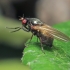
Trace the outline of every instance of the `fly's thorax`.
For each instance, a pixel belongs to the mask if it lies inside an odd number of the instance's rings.
[[[28,22],[29,20],[31,24],[36,25],[38,24],[39,25],[43,24],[39,19],[35,18],[27,18]]]

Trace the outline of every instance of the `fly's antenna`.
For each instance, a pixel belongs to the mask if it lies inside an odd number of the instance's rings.
[[[18,16],[19,18],[23,17],[24,19],[24,13],[23,16]]]
[[[22,17],[24,18],[24,13]]]
[[[24,18],[24,13],[23,16],[18,16],[19,18],[19,20],[23,20]]]
[[[21,16],[17,16],[19,17],[19,19],[20,21],[22,17]]]
[[[21,16],[18,16],[18,18],[21,18]]]

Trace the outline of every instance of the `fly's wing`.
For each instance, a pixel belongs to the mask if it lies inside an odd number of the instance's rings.
[[[47,36],[47,34],[52,36],[56,39],[58,39],[64,41],[70,41],[70,38],[68,36],[61,32],[53,28],[52,27],[45,24],[45,25],[39,27],[41,31],[44,31],[46,36]]]

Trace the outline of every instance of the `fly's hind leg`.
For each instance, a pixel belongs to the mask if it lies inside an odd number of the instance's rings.
[[[42,52],[45,54],[42,43],[42,40],[40,31],[38,30],[37,34],[37,38],[39,38],[41,46]],[[37,40],[38,42],[38,39]]]
[[[41,37],[39,37],[41,45],[42,52],[45,54],[42,43],[42,41]]]
[[[47,43],[46,43],[48,47],[49,45],[50,49],[53,45],[53,41],[54,39],[50,37],[47,39]]]

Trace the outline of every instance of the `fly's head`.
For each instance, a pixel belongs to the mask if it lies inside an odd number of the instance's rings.
[[[30,27],[29,27],[27,18],[22,17],[21,16],[19,20],[21,20],[22,24],[22,25],[23,26],[19,27],[20,26],[12,28],[6,27],[8,29],[14,29],[14,30],[10,32],[15,32],[21,30],[19,29],[23,29],[25,31],[29,32],[30,31]]]
[[[21,16],[19,20],[23,21],[22,22],[23,27],[24,26],[27,25],[27,19],[22,17]]]

